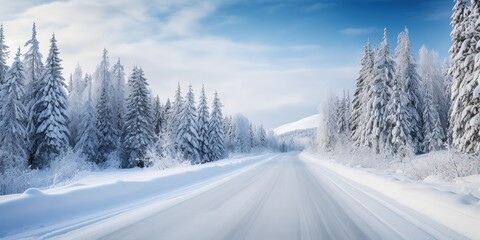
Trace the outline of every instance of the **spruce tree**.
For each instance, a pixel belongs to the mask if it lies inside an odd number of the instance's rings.
[[[423,108],[424,106],[423,115],[423,130],[424,138],[422,144],[422,151],[425,152],[437,151],[443,148],[444,131],[442,127],[438,110],[438,106],[434,99],[432,79],[426,79],[423,85],[424,93]]]
[[[34,101],[31,114],[29,118],[33,126],[30,130],[31,136],[30,166],[34,168],[42,168],[48,166],[50,162],[62,154],[68,148],[69,136],[68,127],[66,86],[65,81],[62,75],[61,59],[59,57],[59,52],[54,34],[51,39],[51,45],[48,58],[45,65],[45,69],[41,77],[38,81],[38,89],[33,97]]]
[[[126,108],[125,123],[123,131],[123,152],[124,156],[123,165],[125,167],[146,167],[150,165],[146,156],[147,150],[152,147],[155,140],[154,131],[154,126],[152,120],[152,114],[150,94],[148,88],[148,84],[142,69],[135,67],[128,81],[129,91]]]
[[[164,123],[164,111],[162,106],[160,100],[159,96],[157,95],[154,102],[153,103],[153,108],[152,106],[153,112],[153,122],[156,136],[160,136]]]
[[[387,32],[385,28],[383,42],[380,45],[376,51],[374,62],[373,77],[371,85],[367,94],[367,98],[369,99],[366,110],[367,117],[366,122],[366,145],[374,150],[374,152],[379,153],[387,146],[388,138],[386,116],[386,106],[390,98],[392,91],[392,83],[395,76],[394,62],[391,56],[390,46],[388,42]]]
[[[470,96],[466,90],[467,82],[470,78],[466,77],[473,68],[473,59],[472,55],[473,51],[473,44],[477,44],[472,35],[473,31],[469,30],[472,26],[471,10],[467,0],[456,0],[455,3],[451,20],[452,32],[451,31],[452,46],[450,49],[450,53],[452,57],[452,63],[449,72],[452,77],[451,99],[450,118],[450,128],[449,135],[451,135],[451,146],[461,151],[466,151],[467,146],[466,145],[465,129],[466,125],[464,114],[464,108],[468,105]]]
[[[84,117],[82,112],[83,108],[83,102],[82,98],[86,87],[85,82],[82,75],[83,75],[81,67],[77,64],[76,68],[73,75],[71,77],[71,87],[70,91],[68,95],[68,114],[69,122],[70,144],[74,148],[78,139],[79,130],[82,119]]]
[[[223,124],[223,115],[221,109],[223,106],[220,101],[219,95],[215,92],[213,101],[212,106],[212,111],[209,122],[209,126],[208,135],[209,139],[208,142],[211,150],[209,160],[213,161],[221,159],[225,156],[225,134]]]
[[[267,146],[267,135],[265,130],[263,126],[264,125],[260,125],[257,130],[257,137],[259,142],[259,146],[263,148],[266,148]]]
[[[396,64],[396,75],[392,82],[392,94],[387,106],[387,142],[387,146],[392,154],[403,157],[412,153],[416,153],[420,152],[421,148],[422,130],[421,126],[422,122],[420,112],[422,111],[420,101],[421,97],[419,79],[413,57],[411,51],[408,33],[408,28],[398,35],[398,43],[396,51],[397,55]]]
[[[125,86],[125,75],[124,68],[119,59],[118,59],[117,63],[113,66],[112,73],[113,92],[112,103],[113,113],[115,117],[116,125],[117,130],[120,131],[123,127],[123,118],[125,114],[125,99],[126,95]]]
[[[355,146],[359,146],[364,145],[365,122],[367,117],[365,113],[367,101],[366,96],[372,76],[373,64],[373,54],[370,45],[368,41],[365,47],[365,51],[361,61],[361,67],[360,74],[356,81],[356,87],[353,100],[352,107],[353,107],[351,119],[352,119],[351,126],[351,138]]]
[[[98,103],[96,107],[97,115],[97,129],[98,137],[97,135],[98,147],[98,156],[96,160],[97,164],[101,164],[105,162],[110,154],[116,150],[118,145],[118,132],[117,132],[114,119],[111,105],[109,104],[106,84],[104,84]]]
[[[478,43],[480,40],[480,0],[473,0],[471,8],[471,13],[467,20],[471,30],[468,32],[467,37],[470,41],[469,53],[465,60],[464,67],[466,73],[458,92],[459,96],[457,97],[463,106],[463,110],[461,114],[460,125],[463,125],[463,134],[461,138],[454,140],[454,144],[458,143],[457,147],[463,152],[473,154],[480,154],[480,97],[475,93],[475,89],[479,86],[480,70],[480,46]]]
[[[0,88],[0,101],[2,104],[0,107],[0,114],[2,117],[0,120],[0,145],[2,155],[0,161],[0,170],[10,168],[25,169],[27,165],[27,146],[26,141],[27,139],[26,124],[27,117],[25,108],[23,103],[24,91],[24,84],[26,80],[23,63],[20,60],[20,50],[19,48],[14,62],[8,71],[7,71],[5,83]]]
[[[3,84],[5,80],[7,69],[8,71],[8,64],[7,66],[6,61],[8,58],[8,54],[9,54],[8,50],[8,46],[5,44],[5,40],[3,24],[1,25],[0,26],[0,84]]]
[[[191,161],[191,163],[196,164],[200,163],[199,144],[198,140],[199,138],[198,134],[197,111],[195,105],[195,100],[192,86],[190,84],[187,95],[179,116],[178,134],[177,137],[178,149],[185,159]]]
[[[44,67],[42,61],[42,55],[39,48],[39,42],[37,39],[36,25],[33,22],[32,33],[32,38],[25,43],[25,47],[29,47],[27,51],[24,55],[24,59],[23,61],[25,69],[26,77],[26,96],[27,102],[30,98],[33,90],[33,82],[37,81],[41,76]]]
[[[209,114],[209,110],[205,93],[204,86],[202,88],[199,100],[198,111],[198,119],[197,123],[198,127],[198,137],[200,161],[203,163],[211,161],[210,156],[211,156],[210,151],[211,151],[209,141],[209,119],[210,115]]]
[[[90,161],[94,162],[98,162],[97,156],[98,158],[97,152],[98,148],[97,143],[98,139],[97,138],[98,134],[97,127],[97,118],[96,109],[93,100],[91,92],[92,92],[92,86],[91,79],[89,76],[87,79],[87,86],[85,90],[86,94],[86,98],[83,104],[82,115],[80,119],[78,133],[75,148],[76,151],[78,151],[86,157]]]
[[[171,106],[170,112],[168,116],[167,124],[168,122],[167,131],[168,129],[167,136],[168,134],[167,141],[167,150],[170,155],[178,153],[178,144],[179,132],[178,127],[180,123],[180,115],[182,108],[184,104],[184,100],[182,95],[180,83],[178,83],[177,89],[174,97],[174,101]]]

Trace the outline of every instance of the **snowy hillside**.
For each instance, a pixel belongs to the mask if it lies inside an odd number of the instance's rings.
[[[286,124],[281,126],[274,129],[275,134],[280,135],[281,135],[298,130],[312,129],[316,128],[319,124],[320,117],[319,113],[314,115],[310,116],[291,123]]]

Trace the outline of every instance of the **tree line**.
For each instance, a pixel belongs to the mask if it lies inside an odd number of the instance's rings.
[[[357,81],[352,103],[344,99],[330,99],[324,108],[324,119],[319,132],[318,139],[321,147],[330,151],[342,138],[352,142],[354,146],[372,149],[377,153],[385,152],[398,156],[423,153],[446,148],[469,155],[479,155],[480,148],[480,43],[480,0],[455,0],[451,21],[451,35],[452,45],[449,51],[450,61],[440,68],[437,53],[428,51],[424,46],[420,51],[420,61],[416,63],[410,49],[410,43],[407,29],[399,35],[394,60],[390,48],[385,30],[383,42],[376,48],[372,50],[369,44],[365,47],[365,53],[361,61],[361,70]],[[344,119],[349,120],[350,128],[342,128]],[[351,108],[345,105],[351,104]]]
[[[372,49],[369,42],[366,44],[364,54],[361,60],[361,67],[352,101],[347,93],[342,98],[332,97],[326,101],[322,111],[323,119],[318,134],[318,141],[323,150],[331,150],[338,145],[352,145],[356,147],[369,149],[378,154],[385,154],[402,157],[443,149],[450,138],[448,133],[450,128],[449,113],[450,105],[449,90],[453,80],[448,73],[450,67],[448,61],[442,66],[435,51],[429,51],[424,45],[420,50],[420,59],[417,63],[411,50],[408,28],[398,35],[397,46],[393,55],[388,39],[386,28],[382,41],[377,48]]]
[[[173,101],[167,100],[163,105],[158,95],[154,98],[144,73],[141,67],[135,66],[127,80],[124,68],[119,58],[114,65],[110,66],[108,51],[104,49],[100,62],[93,74],[84,74],[79,64],[67,82],[63,76],[60,55],[55,35],[52,35],[47,59],[43,63],[37,36],[36,27],[33,23],[31,39],[26,42],[25,47],[27,51],[22,55],[19,47],[11,67],[6,64],[9,54],[2,25],[0,31],[0,169],[43,169],[70,150],[76,152],[86,159],[101,166],[112,158],[122,159],[119,167],[126,168],[151,166],[155,158],[173,158],[197,164],[215,161],[226,157],[231,152],[247,153],[257,148],[280,149],[280,144],[273,133],[267,133],[262,125],[256,126],[242,115],[224,116],[222,112],[222,104],[218,93],[214,94],[210,109],[205,91],[202,86],[198,104],[191,84],[184,97],[179,83]]]

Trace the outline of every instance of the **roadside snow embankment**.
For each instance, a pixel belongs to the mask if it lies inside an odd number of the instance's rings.
[[[267,155],[234,159],[228,159],[202,165],[189,166],[161,171],[148,169],[113,170],[93,173],[73,183],[66,186],[44,190],[34,188],[28,189],[24,193],[4,196],[0,196],[0,237],[62,223],[76,218],[89,219],[98,219],[103,217],[115,215],[154,201],[171,199],[184,194],[207,188],[211,185],[223,183],[232,177],[255,166],[271,159],[275,155],[269,156]]]
[[[378,192],[416,211],[433,219],[439,223],[452,229],[472,239],[478,239],[480,235],[480,199],[478,194],[480,193],[480,184],[477,184],[477,188],[471,192],[463,192],[464,185],[458,184],[456,190],[453,184],[447,185],[441,185],[437,183],[421,182],[410,180],[408,178],[396,176],[378,170],[348,167],[337,163],[333,160],[325,159],[321,157],[307,153],[302,153],[301,156],[304,160],[317,164],[338,174],[347,179],[365,186]],[[472,184],[472,178],[479,180],[480,176],[470,176],[468,183],[470,188]]]

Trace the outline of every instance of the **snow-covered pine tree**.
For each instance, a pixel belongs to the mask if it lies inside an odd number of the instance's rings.
[[[192,86],[190,85],[184,104],[179,115],[178,135],[177,136],[178,149],[185,159],[191,161],[192,164],[196,164],[200,163],[199,147],[198,136],[197,110],[195,106],[195,100]]]
[[[125,85],[125,74],[123,65],[121,63],[119,58],[117,62],[113,67],[112,71],[113,93],[112,105],[113,109],[113,115],[114,113],[117,129],[119,132],[123,127],[123,118],[125,114],[125,100],[126,96]]]
[[[383,151],[386,146],[388,139],[386,117],[386,106],[390,98],[392,90],[392,82],[395,76],[395,64],[391,56],[390,46],[388,43],[387,31],[385,28],[382,42],[376,51],[374,61],[374,68],[372,72],[373,76],[371,86],[367,94],[368,101],[365,112],[367,117],[366,122],[366,146],[370,147],[377,153]]]
[[[233,120],[232,116],[226,116],[224,120],[224,131],[226,136],[225,137],[225,147],[228,151],[232,151],[232,153],[235,149],[235,136],[236,128],[235,123]]]
[[[169,154],[178,154],[178,144],[179,132],[178,128],[180,123],[180,114],[182,110],[184,104],[184,100],[182,95],[180,83],[178,83],[176,92],[174,97],[174,101],[171,106],[170,113],[168,114],[167,127],[167,143],[166,147]]]
[[[110,71],[110,65],[109,60],[108,53],[107,49],[103,49],[102,57],[100,63],[96,68],[95,72],[93,76],[93,88],[94,100],[98,105],[99,100],[105,86],[107,90],[107,96],[109,104],[112,105],[112,111],[113,109],[113,100],[114,90],[112,78],[112,75]]]
[[[48,58],[45,65],[45,69],[41,77],[38,81],[38,89],[33,97],[34,103],[32,107],[30,121],[32,121],[31,142],[32,140],[29,163],[32,168],[42,168],[48,166],[50,162],[56,158],[66,150],[68,146],[69,140],[67,109],[67,105],[66,86],[65,81],[62,75],[61,59],[59,57],[59,52],[54,34],[51,39],[51,45]]]
[[[351,138],[355,146],[360,146],[364,145],[365,125],[366,113],[365,115],[366,105],[367,101],[366,96],[372,76],[373,64],[373,54],[370,45],[369,40],[365,46],[365,51],[361,61],[361,68],[359,76],[356,81],[356,87],[353,100],[352,107],[353,106],[351,120],[352,118],[350,129],[351,127]]]
[[[338,121],[337,116],[338,118],[339,99],[331,95],[322,103],[320,117],[321,115],[321,119],[317,131],[317,144],[321,151],[332,151],[335,147],[337,143],[338,139]]]
[[[469,45],[470,52],[466,58],[463,66],[466,70],[466,74],[462,85],[460,85],[459,94],[459,101],[461,101],[464,107],[461,116],[460,120],[464,130],[464,133],[461,139],[454,140],[454,144],[459,142],[458,147],[463,152],[473,154],[480,154],[480,98],[476,92],[476,88],[479,87],[480,69],[480,44],[477,43],[480,41],[480,0],[473,0],[471,7],[471,15],[467,18],[469,22],[469,30],[467,36],[470,40]]]
[[[8,46],[5,44],[5,40],[3,24],[1,25],[0,26],[0,84],[3,84],[5,80],[6,74],[7,71],[9,67],[8,66],[6,63],[6,61],[8,58],[8,54],[9,54],[8,50]]]
[[[224,106],[221,103],[217,93],[215,92],[213,101],[212,106],[212,111],[209,122],[209,126],[208,135],[209,139],[208,142],[211,149],[209,159],[213,161],[221,159],[225,156],[225,135],[223,123],[223,116],[221,108]]]
[[[125,122],[123,132],[123,167],[146,167],[150,165],[146,156],[147,150],[152,147],[155,140],[154,131],[154,126],[152,120],[152,113],[150,95],[147,81],[144,76],[143,69],[135,67],[128,81],[129,91],[129,95],[127,99]]]
[[[75,150],[79,152],[85,156],[88,160],[94,162],[98,162],[97,155],[98,146],[97,115],[95,105],[93,101],[92,92],[92,81],[91,76],[87,75],[86,80],[87,85],[83,93],[83,104],[81,114],[82,112],[82,116],[80,119],[78,132]]]
[[[68,115],[69,121],[70,145],[74,148],[78,139],[79,130],[82,119],[84,117],[83,112],[83,103],[82,96],[85,90],[86,86],[85,81],[82,75],[83,75],[81,67],[78,63],[73,75],[71,77],[71,87],[70,91],[68,95]]]
[[[401,98],[403,108],[402,111],[406,122],[400,122],[408,135],[410,135],[411,142],[407,142],[415,153],[420,152],[421,146],[421,141],[423,137],[421,133],[422,127],[422,118],[421,118],[423,109],[421,100],[422,94],[420,80],[417,71],[417,67],[411,48],[408,28],[405,28],[404,31],[399,34],[398,39],[398,45],[396,51],[397,58],[396,59],[396,76],[397,80],[400,85],[400,90],[405,93],[405,98]]]
[[[256,133],[258,141],[259,141],[259,147],[266,148],[267,146],[267,134],[263,126],[264,125],[260,125],[257,129],[257,133]]]
[[[465,129],[468,117],[464,117],[463,113],[466,105],[468,105],[468,98],[471,98],[466,90],[467,83],[468,79],[467,74],[473,70],[474,61],[473,50],[472,48],[476,41],[474,41],[472,28],[473,24],[471,14],[471,10],[467,0],[456,0],[454,5],[453,12],[451,19],[452,33],[451,31],[452,46],[450,49],[450,54],[452,59],[452,63],[449,72],[452,77],[451,99],[450,118],[450,128],[449,135],[451,135],[451,143],[452,147],[465,152],[467,147],[466,144]]]
[[[152,109],[153,111],[153,122],[156,136],[160,136],[164,123],[164,111],[162,106],[160,100],[159,96],[157,95],[153,103]]]
[[[161,123],[157,140],[156,145],[155,147],[159,156],[166,157],[168,153],[169,155],[173,156],[172,152],[169,152],[168,145],[169,147],[168,141],[169,143],[169,127],[171,124],[169,123],[170,119],[171,111],[171,104],[169,99],[168,98],[165,104],[161,109],[162,111],[160,115],[161,119],[160,121]],[[154,124],[155,126],[155,122],[154,120]]]
[[[408,33],[408,29],[406,29],[398,35],[398,43],[396,51],[397,55],[396,64],[396,73],[395,77],[392,81],[392,94],[386,108],[387,120],[387,146],[391,154],[404,157],[421,151],[421,116],[420,111],[421,111],[419,78],[416,71],[416,66],[411,51]]]
[[[241,114],[237,114],[234,119],[235,132],[234,137],[235,135],[235,151],[241,153],[247,153],[251,151],[251,144],[249,126],[250,124],[248,119],[242,115]]]
[[[33,23],[32,31],[32,35],[31,39],[26,42],[24,47],[28,47],[28,49],[24,56],[23,62],[24,64],[26,76],[25,90],[26,98],[26,103],[31,99],[31,95],[33,90],[33,82],[37,81],[41,76],[43,70],[42,55],[39,48],[39,42],[37,39],[36,25]]]
[[[342,144],[346,144],[350,139],[351,132],[350,131],[350,101],[348,97],[345,93],[345,91],[344,90],[343,98],[338,100],[337,105],[336,113],[337,125],[338,139]]]
[[[250,148],[255,148],[256,144],[255,132],[254,132],[255,127],[251,122],[249,125],[249,136]]]
[[[443,145],[444,133],[441,123],[437,104],[434,98],[433,82],[435,79],[427,78],[423,80],[423,87],[424,91],[423,104],[424,111],[423,112],[423,130],[424,138],[422,144],[422,151],[427,152],[436,151],[442,149]]]
[[[422,82],[422,86],[431,86],[432,101],[436,107],[436,111],[437,111],[440,118],[441,126],[445,134],[448,128],[449,94],[446,92],[449,88],[449,84],[446,79],[450,77],[443,71],[445,70],[441,67],[438,55],[435,51],[430,51],[423,45],[420,50],[419,56],[420,56],[418,67],[418,71],[420,78]],[[427,89],[422,87],[422,89]]]
[[[7,72],[5,82],[0,88],[0,101],[2,104],[0,108],[1,115],[0,124],[0,147],[2,155],[0,159],[0,172],[5,169],[9,168],[24,169],[27,167],[27,141],[26,123],[27,117],[25,108],[23,103],[24,91],[24,84],[26,80],[23,64],[20,59],[20,48],[18,51],[15,60],[10,68]]]
[[[205,90],[203,84],[199,100],[198,111],[198,119],[197,123],[198,129],[198,134],[199,154],[201,163],[210,162],[211,150],[209,142],[209,116],[210,118],[209,110],[207,102],[207,98],[205,94]]]
[[[107,88],[105,83],[102,89],[99,101],[96,107],[97,115],[97,127],[98,155],[96,161],[99,165],[105,162],[110,154],[116,150],[118,146],[118,137],[119,133],[117,132],[113,115],[112,107],[108,100]]]

